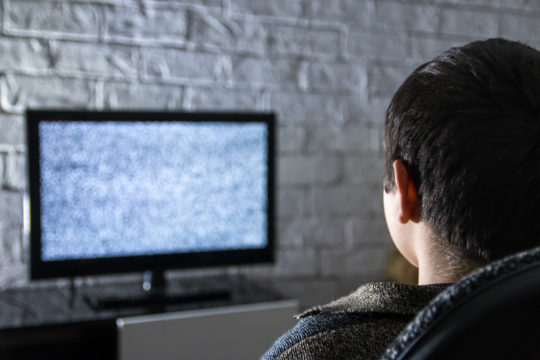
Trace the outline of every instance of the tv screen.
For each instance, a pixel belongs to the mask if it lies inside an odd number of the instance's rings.
[[[273,154],[274,118],[272,114],[222,113],[119,112],[27,111],[31,215],[30,228],[31,250],[31,278],[39,278],[224,265],[271,261],[273,257]]]

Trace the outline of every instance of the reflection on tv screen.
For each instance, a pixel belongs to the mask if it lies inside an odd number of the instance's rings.
[[[40,136],[42,257],[44,261],[103,257],[260,248],[267,245],[267,125],[260,123],[158,122],[41,122],[39,128]]]

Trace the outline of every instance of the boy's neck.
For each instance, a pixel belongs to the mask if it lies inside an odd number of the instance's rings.
[[[419,285],[425,285],[447,283],[455,283],[462,277],[455,274],[442,273],[444,274],[439,273],[438,269],[428,265],[424,264],[419,260],[419,264],[418,271],[419,275],[418,282]]]
[[[418,285],[422,285],[446,283],[455,283],[468,274],[483,265],[477,261],[473,261],[464,256],[453,251],[433,238],[432,234],[426,233],[424,238],[417,239],[417,245],[416,251],[419,273]]]

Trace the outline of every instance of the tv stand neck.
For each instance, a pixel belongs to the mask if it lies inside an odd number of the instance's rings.
[[[143,274],[143,278],[142,287],[143,291],[149,294],[158,293],[162,293],[166,292],[167,283],[166,282],[164,271],[157,271],[145,271]]]

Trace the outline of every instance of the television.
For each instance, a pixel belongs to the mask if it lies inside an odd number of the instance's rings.
[[[26,114],[29,176],[30,224],[30,279],[34,279],[151,271],[154,277],[163,280],[163,270],[209,267],[269,262],[274,258],[274,158],[275,117],[272,113],[109,111],[28,110]]]

